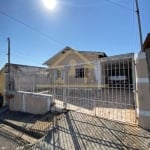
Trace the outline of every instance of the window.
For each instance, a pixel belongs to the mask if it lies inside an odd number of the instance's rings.
[[[85,76],[85,72],[84,68],[76,68],[75,71],[75,78],[84,78]]]

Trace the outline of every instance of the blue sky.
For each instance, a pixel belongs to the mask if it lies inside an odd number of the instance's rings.
[[[138,31],[137,18],[135,11],[135,5],[134,0],[57,0],[57,7],[53,10],[49,10],[44,7],[42,0],[0,0],[0,69],[7,61],[7,37],[10,37],[11,41],[11,62],[14,63],[38,66],[41,66],[44,61],[51,57],[56,53],[66,46],[69,46],[78,50],[104,51],[108,56],[113,55],[134,52],[136,53],[140,51],[140,47]],[[150,30],[150,15],[149,11],[150,5],[150,0],[139,0],[139,4],[141,17],[143,37],[143,42],[147,34]]]

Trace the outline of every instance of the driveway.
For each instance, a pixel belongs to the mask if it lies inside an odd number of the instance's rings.
[[[16,112],[3,111],[5,112],[0,112],[1,123],[0,124],[0,149],[11,150],[17,149],[19,150],[24,149],[49,150],[53,149],[58,150],[105,150],[114,150],[118,149],[129,150],[127,149],[134,150],[150,150],[150,132],[136,126],[129,125],[96,117],[86,114],[81,113],[76,111],[69,111],[65,113],[59,114],[61,115],[56,115],[50,112],[43,116],[34,116],[34,115]],[[36,128],[38,134],[40,128],[43,133],[47,124],[51,124],[47,134],[43,134],[43,138],[37,139],[33,142],[26,138],[30,137],[35,138],[33,135],[26,132],[33,127],[37,127]],[[48,119],[55,115],[52,123],[51,119]],[[25,139],[31,143],[27,144],[23,139]],[[25,138],[19,138],[24,137]]]
[[[133,150],[149,150],[150,148],[150,132],[138,127],[120,123],[100,118],[99,118],[73,111],[69,111],[68,113],[63,114],[61,118],[57,118],[55,121],[55,125],[46,136],[39,140],[36,144],[29,148],[34,149],[42,149],[47,150],[51,149],[62,150],[81,150],[79,149],[86,150],[110,150],[110,149],[114,150],[119,149],[124,150],[128,149]]]

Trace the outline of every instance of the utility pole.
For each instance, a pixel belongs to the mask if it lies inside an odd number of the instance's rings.
[[[9,37],[7,38],[8,44],[8,91],[10,91],[10,38]]]
[[[142,33],[141,23],[139,10],[138,1],[139,0],[135,0],[136,6],[136,11],[138,20],[139,34],[140,38],[141,52],[145,51],[143,50],[143,46]]]

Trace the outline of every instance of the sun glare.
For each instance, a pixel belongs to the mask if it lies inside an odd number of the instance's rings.
[[[55,8],[56,6],[56,0],[43,0],[44,5],[49,9],[51,9],[51,10]]]

